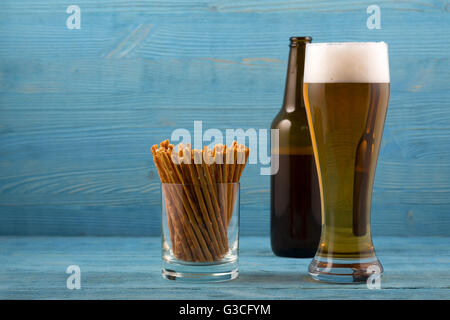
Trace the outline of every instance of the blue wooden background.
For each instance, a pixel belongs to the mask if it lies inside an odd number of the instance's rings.
[[[203,120],[203,128],[267,128],[281,106],[290,36],[311,35],[314,41],[386,41],[389,45],[391,77],[391,97],[375,183],[372,214],[374,234],[384,236],[450,236],[450,79],[449,72],[450,28],[449,1],[279,1],[263,0],[241,1],[179,1],[1,0],[0,6],[0,235],[93,235],[138,236],[159,235],[159,183],[148,147],[168,137],[175,128],[193,129],[193,120]],[[269,235],[269,178],[260,176],[258,166],[249,166],[243,174],[241,193],[241,235]],[[370,30],[366,28],[367,8],[371,3],[381,6],[381,30]],[[66,28],[67,8],[71,3],[81,7],[81,30],[70,30]]]

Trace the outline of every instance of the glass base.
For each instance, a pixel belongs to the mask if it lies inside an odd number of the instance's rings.
[[[376,257],[364,259],[346,259],[324,258],[316,256],[309,265],[308,271],[312,278],[318,281],[334,283],[362,283],[367,282],[370,276],[376,274],[380,276],[383,274],[383,267]]]
[[[163,260],[162,271],[162,277],[169,280],[173,280],[185,282],[219,282],[232,280],[238,277],[238,263],[237,259],[233,260],[225,259],[227,260],[211,263],[192,263],[175,260]]]

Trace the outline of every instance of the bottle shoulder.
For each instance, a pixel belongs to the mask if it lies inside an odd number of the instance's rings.
[[[282,129],[288,127],[292,129],[295,128],[301,128],[308,127],[308,122],[306,113],[306,109],[301,109],[291,112],[287,112],[282,109],[274,118],[271,125],[271,129]]]
[[[295,112],[289,113],[283,110],[282,109],[275,117],[272,123],[271,129],[279,129],[279,142],[280,146],[308,146],[312,145],[308,124],[306,114],[306,110],[304,110],[303,114],[297,110]]]

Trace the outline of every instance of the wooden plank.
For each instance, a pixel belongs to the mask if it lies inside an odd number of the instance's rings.
[[[242,237],[240,243],[240,277],[233,281],[211,285],[207,284],[185,284],[162,279],[160,273],[160,238],[154,238],[24,237],[1,237],[0,258],[3,266],[0,270],[0,298],[5,299],[301,299],[333,299],[345,297],[345,299],[448,299],[450,295],[450,278],[448,271],[450,264],[450,255],[448,238],[431,237],[416,238],[384,237],[375,238],[376,251],[386,271],[381,282],[381,290],[370,290],[364,285],[344,285],[320,283],[312,281],[306,272],[310,259],[292,259],[275,257],[270,251],[268,238],[260,237]],[[81,268],[81,290],[66,290],[66,268],[74,263]]]
[[[131,204],[122,204],[130,198],[114,196],[116,200],[115,205],[109,196],[109,205],[99,204],[98,197],[92,205],[81,204],[76,202],[71,197],[71,202],[50,205],[37,203],[33,205],[23,206],[1,206],[2,216],[0,227],[0,234],[4,235],[73,236],[156,236],[160,234],[160,206],[148,204],[143,200],[135,201]],[[447,209],[447,205],[412,205],[396,203],[393,195],[391,205],[374,205],[372,212],[372,233],[377,236],[388,236],[393,234],[407,237],[414,236],[427,236],[431,234],[438,236],[448,236],[448,227],[450,223]],[[264,202],[253,204],[241,204],[241,215],[240,232],[242,236],[270,235],[270,216],[267,208],[269,205],[268,196]],[[384,199],[376,197],[376,202]]]
[[[448,50],[450,41],[448,11],[448,4],[441,1],[378,1],[382,11],[382,30],[369,30],[365,27],[366,9],[372,2],[324,1],[78,1],[82,11],[82,29],[69,31],[65,26],[65,5],[55,0],[38,2],[28,0],[0,2],[0,234],[77,235],[159,235],[159,188],[157,176],[149,154],[149,146],[168,137],[175,128],[192,128],[194,120],[202,120],[205,128],[268,128],[281,103],[286,69],[288,37],[295,34],[311,34],[315,41],[385,41],[389,43],[391,75],[391,98],[374,189],[373,230],[382,235],[450,235],[450,222],[446,215],[450,210],[450,182],[448,124],[450,120],[449,72]],[[249,166],[242,179],[242,234],[268,235],[269,207],[269,179],[259,175],[259,166]]]

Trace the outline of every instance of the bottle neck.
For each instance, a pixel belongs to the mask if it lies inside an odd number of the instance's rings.
[[[286,112],[291,113],[305,108],[303,96],[303,79],[304,69],[305,51],[306,43],[310,41],[301,42],[291,43],[286,81],[284,97],[283,108]]]

